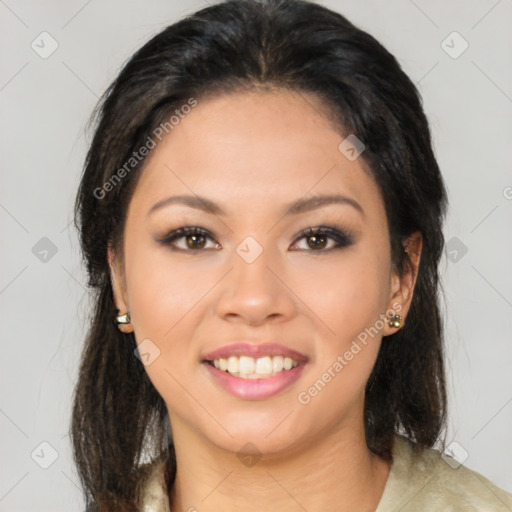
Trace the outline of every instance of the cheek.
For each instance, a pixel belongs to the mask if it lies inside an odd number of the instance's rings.
[[[158,356],[145,369],[151,381],[162,396],[169,400],[183,395],[182,385],[188,377],[192,368],[198,367],[197,352],[192,345],[195,331],[201,320],[201,311],[200,302],[206,298],[208,291],[214,283],[202,272],[196,272],[196,268],[189,262],[173,257],[164,249],[152,247],[145,247],[141,244],[128,250],[125,264],[128,289],[129,305],[132,315],[137,344],[151,342],[150,346]]]
[[[385,258],[377,258],[373,256],[374,248],[362,248],[316,262],[304,262],[300,278],[296,280],[297,286],[294,291],[314,313],[321,325],[326,338],[336,338],[341,345],[348,343],[363,330],[376,322],[381,313],[385,313],[388,295],[388,276]]]
[[[190,322],[189,314],[214,283],[208,276],[205,269],[201,270],[201,266],[189,259],[174,257],[164,248],[152,247],[149,243],[146,248],[141,244],[127,252],[126,267],[129,301],[136,330],[144,336],[152,336],[156,339],[164,341],[168,338],[175,338],[175,333],[181,323],[185,325]]]
[[[350,411],[351,404],[357,403],[364,392],[366,384],[379,352],[382,329],[384,325],[381,315],[385,313],[386,306],[385,297],[386,281],[379,265],[372,264],[369,258],[359,257],[338,266],[336,273],[317,276],[314,295],[304,302],[313,305],[318,333],[318,340],[315,364],[303,390],[299,400],[301,404],[309,403],[307,410],[314,416],[318,414],[334,422],[340,410]],[[307,295],[305,283],[302,294]]]
[[[312,386],[310,395],[307,389],[303,390],[307,399],[317,395],[313,409],[318,407],[318,414],[326,404],[333,404],[333,409],[349,407],[349,403],[364,392],[365,386],[377,357],[380,346],[380,335],[384,324],[381,316],[386,311],[388,287],[387,262],[386,258],[375,256],[376,248],[363,247],[317,267],[315,271],[310,270],[308,278],[303,280],[298,294],[302,294],[305,303],[310,305],[315,315],[319,349],[312,374],[308,380],[308,385]]]

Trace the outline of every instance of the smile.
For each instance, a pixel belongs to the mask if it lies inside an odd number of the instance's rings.
[[[233,374],[226,370],[221,370],[220,365],[220,360],[218,360],[219,368],[216,368],[214,363],[210,361],[203,361],[202,365],[208,372],[214,383],[232,395],[236,397],[248,400],[259,400],[271,397],[280,393],[293,384],[300,376],[307,365],[305,362],[301,363],[294,362],[298,365],[288,370],[284,368],[284,359],[283,362],[283,369],[277,373],[272,372],[271,374],[259,375],[255,373],[242,375],[237,372]],[[268,360],[264,364],[268,366]],[[291,364],[287,361],[287,365]]]
[[[215,368],[228,373],[235,377],[246,379],[255,379],[272,377],[283,371],[288,371],[298,366],[299,362],[289,357],[277,356],[265,356],[257,358],[246,356],[230,356],[227,358],[220,358],[207,362],[215,367]]]

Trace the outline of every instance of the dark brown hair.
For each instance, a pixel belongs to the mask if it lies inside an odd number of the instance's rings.
[[[264,87],[313,93],[337,123],[341,137],[354,133],[366,146],[362,157],[381,191],[387,214],[393,266],[402,274],[410,263],[402,245],[407,236],[419,230],[424,240],[413,300],[403,329],[385,338],[366,386],[365,411],[366,440],[371,451],[390,461],[394,434],[403,433],[420,449],[434,445],[446,423],[446,398],[443,353],[443,328],[438,296],[440,289],[438,266],[444,243],[442,225],[448,204],[445,188],[432,148],[429,127],[417,89],[394,58],[379,42],[337,13],[319,5],[302,0],[232,0],[205,8],[164,29],[134,54],[105,93],[97,109],[95,133],[87,155],[75,207],[75,220],[95,304],[83,351],[73,406],[71,431],[75,460],[83,486],[87,510],[135,510],[142,463],[167,458],[171,485],[175,474],[174,452],[164,401],[151,383],[140,360],[133,355],[136,345],[134,335],[120,333],[113,321],[116,314],[107,258],[108,244],[121,248],[127,207],[146,159],[136,163],[107,193],[105,187],[162,122],[193,97],[198,101],[207,96]]]

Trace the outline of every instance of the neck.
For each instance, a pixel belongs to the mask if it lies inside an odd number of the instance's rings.
[[[389,464],[368,450],[363,429],[341,429],[328,433],[316,442],[309,441],[284,455],[263,455],[258,459],[243,459],[245,463],[233,452],[220,449],[195,433],[178,425],[177,429],[173,428],[173,436],[176,449],[177,469],[175,481],[169,496],[172,512],[205,512],[221,510],[227,512],[243,510],[249,512],[265,510],[269,512],[294,511],[323,512],[374,511],[380,501],[390,469]]]

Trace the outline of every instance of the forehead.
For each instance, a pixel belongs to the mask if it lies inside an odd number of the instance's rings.
[[[240,207],[250,202],[266,208],[277,207],[307,194],[343,193],[364,202],[380,202],[379,192],[362,158],[350,160],[340,151],[339,146],[346,136],[327,117],[325,107],[311,94],[280,90],[276,91],[241,92],[197,100],[197,105],[187,114],[182,116],[169,133],[150,153],[132,201],[147,209],[170,193],[207,196],[233,213]],[[378,209],[383,204],[373,204]]]

